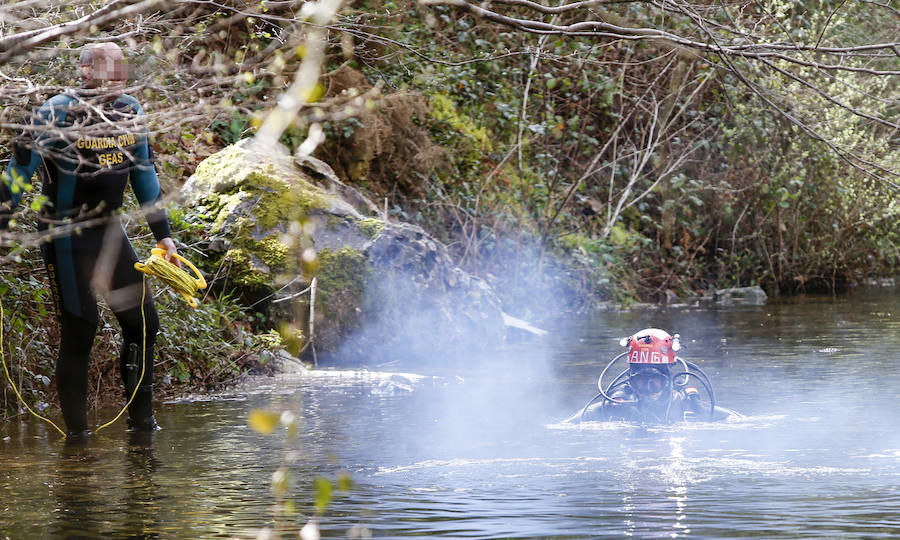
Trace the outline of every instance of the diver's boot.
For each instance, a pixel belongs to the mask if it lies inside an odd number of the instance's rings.
[[[128,408],[129,417],[127,421],[128,429],[134,431],[152,432],[161,429],[155,419],[152,408],[152,399],[153,389],[152,380],[152,373],[146,374],[143,381],[140,376],[140,347],[133,343],[128,345],[123,368],[123,375],[125,386],[126,400],[132,400]]]
[[[80,431],[68,431],[66,434],[65,443],[79,445],[87,443],[91,439],[93,432],[89,430],[85,429]]]
[[[159,430],[160,428],[154,416],[152,408],[152,392],[153,387],[151,383],[150,385],[141,385],[138,389],[128,409],[129,416],[127,421],[128,429],[132,431],[141,431],[150,432]]]
[[[161,430],[161,428],[156,421],[154,416],[151,415],[150,417],[139,419],[128,418],[127,422],[128,430],[136,432],[153,432]]]

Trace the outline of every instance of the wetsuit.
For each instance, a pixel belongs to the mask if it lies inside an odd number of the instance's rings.
[[[89,359],[98,323],[97,293],[103,295],[121,325],[123,339],[120,366],[128,397],[136,384],[143,358],[145,374],[129,411],[129,424],[141,430],[156,427],[152,412],[153,348],[160,323],[150,293],[133,264],[138,260],[118,216],[129,180],[157,242],[170,236],[167,218],[159,203],[161,192],[142,118],[143,110],[134,98],[125,94],[113,100],[91,100],[76,93],[59,94],[43,104],[33,117],[31,129],[16,141],[7,173],[10,184],[0,182],[0,228],[6,228],[10,212],[20,200],[22,189],[40,167],[43,193],[48,199],[41,213],[38,229],[54,236],[41,244],[54,298],[61,334],[56,370],[57,386],[64,418],[70,433],[85,433]],[[54,229],[72,223],[84,223],[77,231],[55,236]]]
[[[627,384],[609,396],[615,399],[623,399],[622,403],[606,400],[592,405],[585,410],[583,416],[580,412],[571,418],[570,421],[621,421],[658,424],[666,424],[690,420],[699,420],[706,421],[709,417],[709,408],[700,403],[695,389],[673,390],[669,391],[669,400],[662,397],[655,401],[645,400],[636,400],[636,396]]]

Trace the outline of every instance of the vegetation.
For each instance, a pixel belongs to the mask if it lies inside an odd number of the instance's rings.
[[[871,47],[885,52],[861,59],[853,54],[852,47],[891,42],[900,23],[897,12],[861,2],[770,2],[744,13],[711,7],[693,19],[700,6],[675,3],[666,21],[651,3],[593,6],[593,15],[574,5],[554,10],[513,2],[497,3],[491,12],[479,2],[439,2],[423,17],[422,7],[410,2],[394,2],[385,14],[365,5],[354,12],[354,22],[368,28],[391,29],[364,38],[350,64],[397,92],[425,94],[432,109],[423,126],[442,151],[426,150],[442,160],[414,173],[423,180],[417,192],[399,192],[389,177],[377,184],[406,215],[442,232],[462,262],[481,275],[512,266],[509,260],[530,243],[539,254],[546,250],[581,270],[571,288],[574,298],[663,299],[667,290],[682,296],[698,295],[710,288],[758,284],[777,294],[836,288],[871,277],[895,273],[898,261],[897,150],[897,89],[888,82],[900,67],[900,58],[885,45]],[[759,45],[781,43],[779,60],[758,63],[741,49],[712,54],[697,42],[699,26],[714,19],[716,32],[732,31]],[[614,35],[577,30],[600,20],[618,25]],[[672,32],[667,40],[631,39],[643,28]],[[817,36],[816,46],[833,52],[804,53],[805,36]],[[845,71],[826,64],[835,56],[847,62]],[[403,36],[403,47],[392,45],[382,35]]]
[[[900,13],[888,4],[863,0],[768,0],[743,9],[718,3],[582,2],[554,7],[550,3],[401,0],[349,3],[334,18],[325,12],[338,2],[199,3],[181,0],[110,1],[69,0],[35,14],[27,1],[0,6],[0,59],[3,63],[0,156],[9,155],[9,144],[35,106],[74,83],[79,46],[96,39],[110,39],[127,47],[132,75],[129,91],[145,104],[163,189],[172,197],[205,157],[243,138],[278,139],[299,155],[313,155],[330,164],[342,182],[356,187],[395,218],[418,223],[447,244],[460,265],[492,282],[509,312],[528,318],[545,314],[548,304],[578,310],[605,301],[661,300],[674,293],[682,298],[720,287],[757,284],[776,294],[836,288],[872,277],[896,273],[900,252],[898,73]],[[161,292],[160,379],[166,392],[218,387],[243,369],[266,369],[259,352],[282,345],[272,315],[240,291],[215,284],[201,311],[193,312]],[[19,214],[0,275],[0,287],[17,381],[36,402],[51,402],[54,328],[32,220]],[[212,225],[172,209],[177,237],[187,249],[204,247],[228,215],[226,203],[210,210]],[[105,312],[92,375],[92,397],[114,385],[115,325]],[[204,269],[217,278],[233,268],[261,290],[269,290],[248,267],[246,245],[210,259]],[[286,252],[270,241],[261,247],[269,265],[281,268]],[[356,271],[356,261],[337,250],[323,255],[342,264],[338,273]],[[150,241],[134,223],[142,254]]]

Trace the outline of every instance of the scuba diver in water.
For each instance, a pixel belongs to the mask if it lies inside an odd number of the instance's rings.
[[[627,351],[615,357],[604,369],[598,381],[600,392],[579,412],[565,422],[596,421],[622,421],[644,423],[667,424],[684,421],[717,421],[740,414],[716,405],[712,386],[706,374],[697,366],[675,355],[680,348],[679,334],[671,335],[661,329],[649,328],[623,339],[620,345],[628,347]],[[604,376],[617,361],[627,355],[628,366],[607,385],[603,385]]]
[[[161,193],[141,107],[134,98],[124,93],[128,74],[123,51],[113,43],[100,43],[83,47],[80,58],[81,87],[52,97],[39,108],[26,132],[13,142],[13,153],[5,180],[0,185],[0,230],[6,229],[12,213],[37,170],[41,172],[45,202],[39,216],[38,230],[45,235],[40,246],[48,273],[60,328],[60,341],[55,373],[60,405],[70,438],[82,439],[89,435],[86,414],[89,358],[98,326],[97,293],[104,297],[121,326],[123,339],[120,365],[127,398],[135,396],[128,409],[130,430],[150,432],[159,429],[152,410],[154,346],[159,324],[152,294],[133,264],[139,261],[126,235],[120,217],[126,186],[130,183],[159,247],[166,250],[166,259],[177,265],[176,250],[164,209],[160,205]]]

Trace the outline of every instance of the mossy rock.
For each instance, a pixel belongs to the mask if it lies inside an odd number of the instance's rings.
[[[280,321],[280,328],[308,332],[312,312],[316,353],[357,363],[389,361],[400,351],[417,358],[446,358],[437,351],[457,350],[461,344],[484,345],[503,341],[503,327],[499,299],[485,282],[456,268],[444,245],[430,237],[421,227],[364,217],[348,203],[314,184],[294,163],[287,151],[280,148],[260,154],[247,140],[220,151],[203,162],[181,191],[192,221],[204,223],[212,263],[208,269],[219,277],[217,286],[234,292],[253,311],[267,311],[270,319]],[[310,285],[312,276],[317,277],[315,310],[309,310],[310,294],[298,294]],[[316,259],[303,258],[313,247]]]
[[[227,270],[222,286],[238,293],[244,301],[254,303],[266,298],[274,299],[276,290],[302,272],[301,255],[303,244],[299,238],[312,220],[319,220],[325,215],[339,219],[364,220],[351,206],[317,186],[294,165],[292,158],[285,148],[279,146],[263,153],[253,148],[251,139],[246,139],[217,152],[202,162],[181,190],[182,199],[192,215],[193,220],[203,223],[213,254],[211,265]],[[293,289],[283,289],[283,294],[290,294]]]

